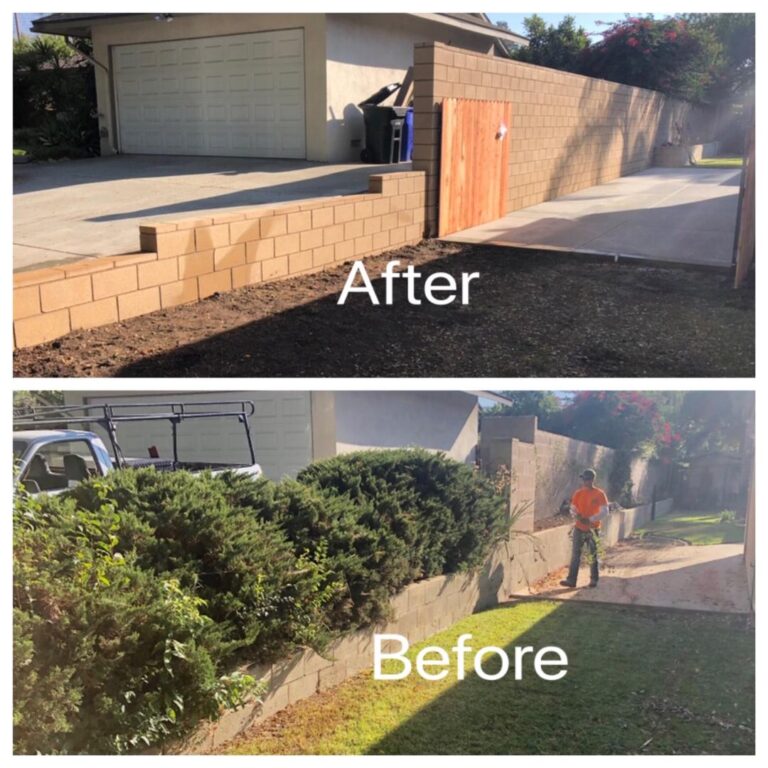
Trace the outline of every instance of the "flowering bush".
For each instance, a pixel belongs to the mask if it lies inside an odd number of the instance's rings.
[[[629,17],[613,24],[602,34],[602,39],[585,50],[583,73],[627,84],[661,91],[685,99],[699,101],[705,98],[708,87],[714,82],[722,58],[720,46],[712,34],[697,26],[690,25],[685,19],[674,17],[658,20],[648,17]]]

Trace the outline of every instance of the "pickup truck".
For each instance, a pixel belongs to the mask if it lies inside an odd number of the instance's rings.
[[[187,470],[194,472],[210,470],[216,474],[228,470],[257,477],[263,474],[260,466],[256,463],[248,419],[255,412],[252,401],[207,401],[191,403],[171,402],[42,407],[14,415],[13,449],[16,481],[30,493],[58,493],[92,477],[104,476],[117,468],[153,467],[159,471]],[[217,419],[233,418],[243,425],[245,444],[251,462],[235,464],[212,461],[185,461],[180,458],[178,427],[183,421]],[[162,457],[156,446],[148,446],[146,457],[125,457],[120,446],[118,432],[120,424],[128,422],[159,422],[168,422],[170,433],[170,455]],[[75,429],[75,425],[92,427],[97,425],[106,431],[111,451],[100,436],[90,429]]]

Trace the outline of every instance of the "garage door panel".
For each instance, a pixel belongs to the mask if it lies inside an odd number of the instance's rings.
[[[275,46],[275,52],[277,56],[282,58],[287,57],[295,58],[300,54],[302,41],[298,39],[295,35],[290,35],[283,33],[278,33],[276,37]]]
[[[252,57],[257,60],[272,59],[274,56],[274,48],[273,41],[269,39],[263,39],[265,40],[255,41],[252,45]]]
[[[203,93],[203,81],[201,77],[196,75],[191,75],[184,78],[183,92],[188,94],[199,93]]]
[[[228,80],[228,89],[230,93],[234,93],[247,92],[251,90],[251,79],[249,73],[245,72],[244,73],[230,74]]]
[[[163,95],[167,97],[172,97],[179,93],[180,85],[178,78],[175,77],[171,78],[162,78],[160,86],[160,90]]]
[[[306,152],[305,133],[303,30],[287,30],[280,32],[256,33],[224,37],[117,47],[113,56],[121,148],[123,152],[205,154],[303,158]]]
[[[231,42],[226,52],[227,58],[230,62],[245,62],[249,60],[250,56],[250,47],[248,43],[244,42]]]
[[[200,50],[197,46],[187,45],[182,45],[180,49],[180,60],[181,64],[189,65],[192,64],[199,64],[201,61],[201,54]]]

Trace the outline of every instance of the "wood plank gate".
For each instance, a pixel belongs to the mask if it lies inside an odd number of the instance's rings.
[[[442,131],[441,144],[438,235],[443,236],[500,218],[506,213],[506,200],[508,184],[509,136],[512,107],[511,102],[471,100],[448,98],[442,102]]]

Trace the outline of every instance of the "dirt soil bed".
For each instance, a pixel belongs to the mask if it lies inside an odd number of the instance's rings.
[[[336,303],[351,268],[348,263],[323,272],[219,294],[199,303],[161,311],[97,329],[75,332],[61,339],[14,353],[14,372],[16,376],[235,377],[374,376],[431,377],[524,377],[607,376],[750,377],[754,375],[754,286],[734,291],[726,274],[606,261],[585,257],[490,246],[468,246],[426,240],[417,246],[404,248],[365,260],[368,275],[378,276],[391,258],[419,266],[424,277],[435,271],[449,272],[458,280],[462,272],[480,272],[480,278],[472,281],[469,306],[408,305],[405,280],[395,280],[394,305],[373,306],[365,294],[352,294],[344,307]],[[373,280],[378,294],[383,299],[383,280]]]

